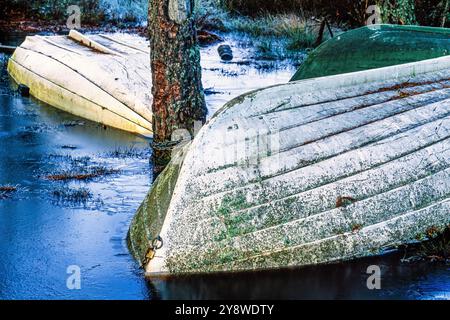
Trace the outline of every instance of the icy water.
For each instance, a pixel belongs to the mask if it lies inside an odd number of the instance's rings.
[[[0,54],[0,186],[11,185],[18,190],[0,195],[0,298],[5,299],[218,299],[222,298],[279,299],[377,299],[381,298],[406,299],[450,299],[450,266],[429,263],[413,264],[401,263],[398,254],[333,265],[272,272],[208,276],[180,277],[147,281],[129,253],[126,243],[127,230],[133,216],[151,186],[151,175],[149,141],[134,135],[101,126],[60,111],[31,98],[22,97],[16,93],[14,84],[5,71],[6,55]],[[235,63],[221,63],[218,59],[215,46],[202,49],[202,61],[208,106],[211,115],[226,102],[241,93],[273,84],[287,82],[295,70],[288,64],[277,65],[269,61],[253,61],[249,44],[232,42],[236,56]],[[366,287],[368,265],[380,265],[382,272],[382,290],[372,291]],[[86,181],[70,182],[52,181],[51,176],[67,173],[109,173]],[[66,285],[68,267],[74,265],[81,268],[81,290],[69,290]],[[0,35],[0,42],[7,44],[19,44],[23,35]]]

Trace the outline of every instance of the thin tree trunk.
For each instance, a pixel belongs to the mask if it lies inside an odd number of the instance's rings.
[[[450,0],[443,0],[443,12],[441,24],[441,27],[445,27],[447,17],[449,9],[450,4]]]
[[[200,54],[197,42],[193,12],[195,0],[149,0],[149,26],[151,53],[153,107],[154,153],[153,157],[156,174],[169,163],[171,151],[166,146],[171,140],[172,133],[178,129],[187,129],[193,137],[195,120],[205,122],[207,112],[204,97],[201,79]]]

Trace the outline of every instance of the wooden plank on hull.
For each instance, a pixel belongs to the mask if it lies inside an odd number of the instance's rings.
[[[226,104],[200,131],[188,149],[181,164],[170,164],[154,187],[167,180],[177,180],[167,204],[156,204],[149,198],[140,209],[130,230],[130,237],[135,257],[145,255],[146,243],[139,238],[160,235],[165,243],[146,267],[148,276],[167,274],[222,272],[282,268],[343,260],[380,253],[387,248],[413,241],[433,226],[441,230],[450,224],[449,206],[450,192],[450,56],[379,69],[294,82],[259,90],[242,96]],[[272,140],[257,135],[276,137],[275,149],[251,151],[251,145],[259,147]],[[154,226],[140,225],[155,218],[155,205],[159,214]],[[256,154],[256,161],[247,160]]]
[[[103,124],[140,134],[151,135],[152,127],[151,123],[152,119],[151,106],[152,102],[151,89],[151,74],[148,55],[130,48],[127,52],[118,54],[115,49],[103,50],[108,48],[89,37],[73,32],[72,35],[82,42],[74,41],[65,36],[29,36],[15,51],[8,66],[9,72],[18,83],[29,85],[31,94],[55,107]],[[56,102],[52,97],[54,86],[42,85],[38,82],[44,79],[66,90],[58,90],[58,94],[63,96]],[[84,99],[111,112],[101,113],[103,118],[99,118],[99,113],[93,109],[81,110],[87,106],[83,102]],[[142,39],[119,34],[120,42],[132,41],[142,45]],[[67,92],[75,93],[81,97],[77,99],[70,98]],[[110,114],[115,114],[123,120],[119,121]],[[118,44],[114,42],[113,49]],[[45,88],[46,92],[39,92]]]

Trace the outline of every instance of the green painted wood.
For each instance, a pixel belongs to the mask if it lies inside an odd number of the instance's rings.
[[[414,62],[450,55],[450,29],[446,28],[388,25],[378,25],[376,26],[364,27],[346,32],[327,41],[314,50],[305,62],[298,70],[291,80],[292,81],[360,71]]]

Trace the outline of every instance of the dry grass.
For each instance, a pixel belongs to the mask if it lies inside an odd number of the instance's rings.
[[[89,189],[85,188],[73,189],[64,188],[55,189],[52,193],[55,198],[59,201],[71,202],[76,203],[83,203],[87,201],[93,197],[92,193]]]
[[[123,159],[129,158],[140,159],[146,159],[150,158],[151,154],[151,152],[150,148],[138,148],[134,146],[129,146],[131,147],[117,147],[112,151],[111,151],[106,154],[107,157]]]
[[[13,192],[17,190],[17,187],[8,185],[4,186],[0,186],[0,192]]]
[[[271,14],[282,13],[292,13],[302,15],[305,11],[310,16],[325,16],[336,22],[341,22],[348,23],[352,25],[363,25],[367,16],[366,12],[367,0],[293,0],[274,0],[270,1],[264,0],[222,0],[224,7],[231,11],[246,15],[256,16],[270,12]]]
[[[17,191],[17,187],[16,186],[8,185],[2,185],[4,186],[0,186],[0,199],[4,199],[10,197],[12,193],[16,192]]]
[[[414,245],[408,246],[404,248],[405,252],[404,262],[421,261],[441,262],[448,263],[450,260],[450,225],[444,230],[432,227],[428,229],[423,237],[426,237],[424,242],[422,238],[417,239],[422,242]]]
[[[313,47],[318,37],[321,20],[301,9],[289,12],[279,11],[270,12],[268,11],[255,15],[246,15],[238,14],[232,10],[213,4],[215,0],[197,0],[202,3],[197,8],[197,24],[200,29],[244,34],[250,36],[256,50],[256,59],[279,60],[287,59],[302,60],[304,52]],[[329,33],[325,32],[323,41],[329,38]],[[340,29],[334,28],[334,33],[339,33]]]
[[[71,181],[69,180],[85,181],[104,176],[116,173],[119,171],[114,169],[109,169],[105,167],[101,166],[95,166],[93,167],[89,167],[81,172],[65,171],[58,174],[50,175],[46,176],[46,179],[52,181]]]

